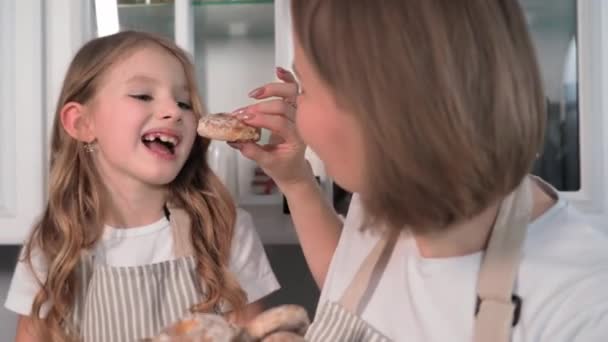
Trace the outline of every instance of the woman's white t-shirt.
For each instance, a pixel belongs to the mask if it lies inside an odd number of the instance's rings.
[[[107,226],[101,239],[94,251],[96,262],[101,262],[107,265],[116,267],[137,266],[158,263],[176,258],[173,251],[173,234],[169,222],[165,217],[149,225],[124,229],[119,229]],[[238,209],[232,244],[229,269],[236,277],[251,303],[279,289],[280,287],[272,270],[250,215],[242,209]],[[10,286],[5,304],[5,308],[22,315],[30,316],[33,300],[39,289],[38,283],[27,265],[23,261],[18,261]],[[46,267],[39,254],[33,254],[33,262],[35,271],[40,279],[44,279],[46,272]]]
[[[591,342],[608,341],[608,229],[592,225],[562,198],[553,207],[529,225],[515,291],[522,298],[521,317],[513,332],[512,342]],[[393,340],[415,342],[472,342],[477,279],[482,253],[450,258],[424,258],[419,253],[415,242],[411,237],[403,236],[398,242],[385,271],[362,314],[362,318]],[[366,256],[378,240],[378,236],[359,230],[362,219],[362,207],[358,196],[354,194],[339,244],[331,264],[321,295],[319,308],[326,301],[338,301]]]

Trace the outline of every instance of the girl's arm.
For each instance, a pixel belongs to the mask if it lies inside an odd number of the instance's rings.
[[[33,326],[31,318],[27,316],[20,315],[18,320],[16,336],[15,342],[36,342],[40,341],[35,335],[33,331]]]

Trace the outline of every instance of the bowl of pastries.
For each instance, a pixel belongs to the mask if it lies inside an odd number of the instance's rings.
[[[242,328],[231,323],[222,316],[216,314],[198,313],[190,315],[164,329],[159,335],[149,341],[156,342],[301,342],[306,341],[304,336],[310,324],[306,309],[296,305],[283,305],[268,310],[259,315]]]

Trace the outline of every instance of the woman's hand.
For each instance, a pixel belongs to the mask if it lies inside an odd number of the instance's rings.
[[[284,82],[269,83],[252,91],[249,95],[255,99],[269,99],[238,110],[235,113],[239,119],[251,126],[265,128],[271,131],[269,143],[265,145],[260,145],[251,142],[245,143],[229,143],[233,147],[239,149],[244,156],[256,162],[268,176],[272,177],[276,184],[282,189],[287,186],[311,178],[312,174],[309,166],[304,157],[305,147],[295,128],[296,100],[298,93],[298,86],[293,75],[288,71],[277,67],[277,77]]]
[[[269,99],[239,110],[237,114],[243,121],[250,125],[269,129],[272,134],[268,145],[261,146],[254,143],[230,144],[239,149],[244,156],[255,161],[275,182],[286,197],[297,234],[312,275],[320,288],[324,284],[329,265],[339,240],[342,225],[341,221],[317,184],[310,166],[304,157],[305,145],[297,133],[295,125],[296,105],[296,98],[298,94],[298,87],[292,74],[278,67],[277,76],[284,82],[270,83],[251,92],[250,96],[256,99]]]

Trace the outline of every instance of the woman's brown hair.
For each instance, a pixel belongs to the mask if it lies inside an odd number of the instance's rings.
[[[295,36],[318,75],[332,90],[338,104],[354,114],[364,135],[366,165],[374,166],[365,169],[365,192],[361,196],[369,221],[386,223],[395,229],[406,227],[418,234],[427,233],[474,216],[513,190],[530,170],[543,141],[545,118],[545,101],[535,53],[522,10],[516,0],[410,0],[377,2],[364,0],[293,0],[292,8]]]
[[[84,104],[93,99],[104,77],[113,66],[139,49],[148,46],[160,47],[175,57],[183,66],[188,82],[193,110],[198,119],[204,114],[203,104],[199,96],[193,65],[186,53],[170,41],[142,32],[127,31],[93,40],[84,45],[75,56],[67,72],[57,104],[51,142],[48,202],[41,218],[34,226],[32,235],[25,247],[24,258],[33,270],[32,254],[40,254],[48,267],[47,274],[39,280],[41,287],[33,302],[32,317],[36,331],[47,340],[60,341],[75,338],[70,333],[70,320],[79,286],[77,272],[82,253],[92,248],[100,238],[104,225],[107,192],[96,170],[90,153],[85,152],[83,143],[72,138],[64,129],[59,118],[59,113],[66,103],[73,101]],[[197,136],[185,165],[174,180],[168,186],[170,203],[186,210],[192,222],[191,239],[197,264],[197,270],[206,292],[205,301],[193,307],[194,311],[208,311],[224,301],[237,311],[245,305],[245,294],[228,270],[228,264],[236,215],[235,206],[228,192],[206,162],[206,152],[210,141]],[[49,314],[43,315],[43,303],[51,302]]]

